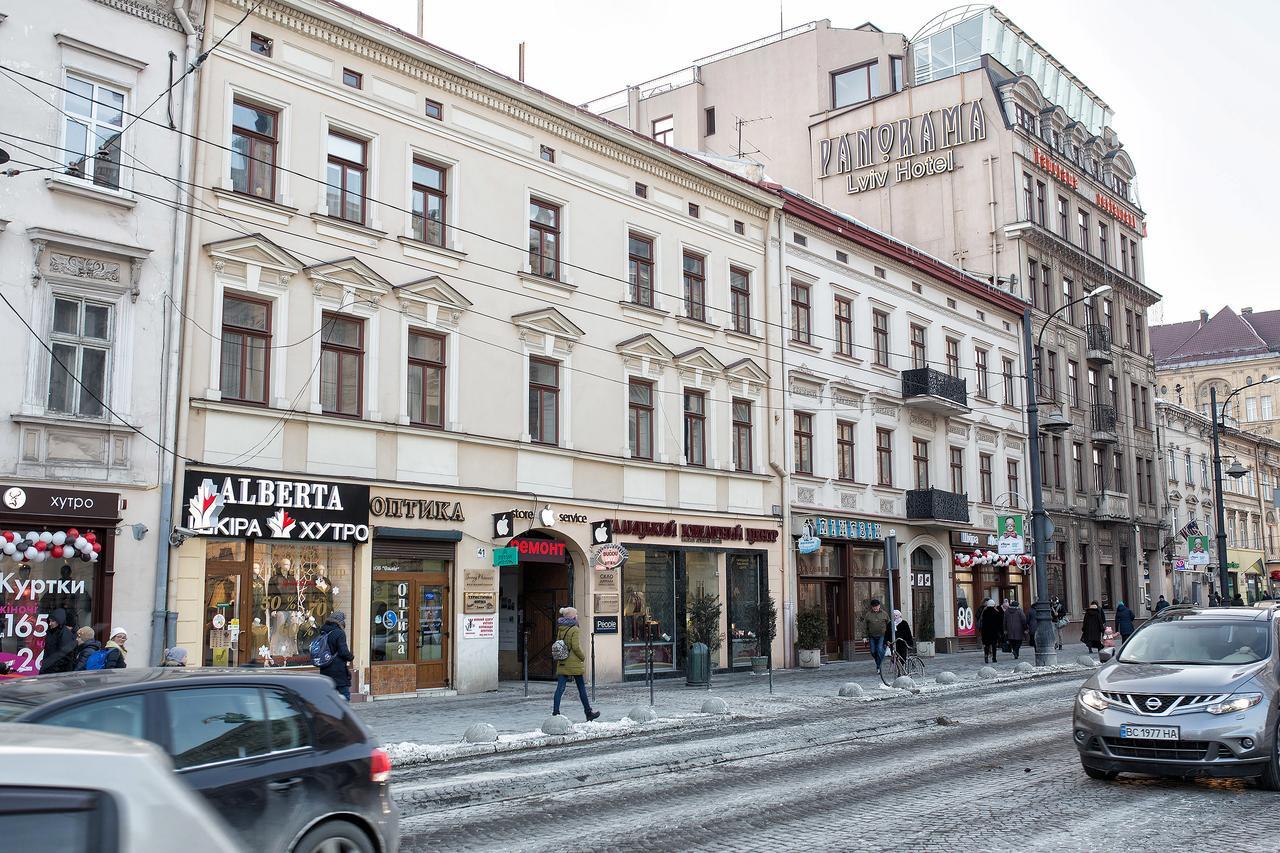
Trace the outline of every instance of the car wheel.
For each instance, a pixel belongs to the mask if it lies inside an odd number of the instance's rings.
[[[366,833],[355,825],[345,821],[338,820],[324,823],[307,832],[294,848],[293,853],[374,853],[374,847]]]
[[[1280,727],[1273,736],[1272,754],[1265,766],[1259,783],[1264,789],[1272,791],[1280,791]]]
[[[1081,764],[1086,775],[1091,779],[1102,781],[1111,781],[1115,779],[1117,775],[1117,771],[1106,771],[1086,765]]]

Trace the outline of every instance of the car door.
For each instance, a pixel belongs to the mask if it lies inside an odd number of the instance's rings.
[[[147,691],[117,694],[69,705],[60,705],[48,711],[41,709],[23,717],[22,721],[49,725],[103,732],[141,739],[155,740],[154,727],[150,725],[147,712],[148,696]]]
[[[272,802],[273,820],[279,824],[281,832],[291,838],[300,833],[317,818],[333,811],[342,789],[323,776],[314,742],[314,733],[305,704],[294,691],[278,686],[268,686],[263,690],[270,735],[272,760],[271,773],[266,783]]]

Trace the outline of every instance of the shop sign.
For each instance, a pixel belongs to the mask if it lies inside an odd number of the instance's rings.
[[[188,471],[184,481],[187,524],[197,535],[337,542],[367,542],[370,538],[369,518],[370,504],[368,487],[320,481],[301,481]]]
[[[95,492],[8,485],[0,484],[0,512],[7,516],[59,516],[92,519],[116,520],[119,516],[120,500],[118,493]]]
[[[370,499],[370,514],[374,516],[420,520],[451,521],[461,522],[465,521],[461,502],[393,498],[380,496],[375,496]]]
[[[616,613],[621,609],[620,594],[610,593],[604,594],[596,593],[593,598],[593,611],[600,613]]]
[[[1186,560],[1181,558],[1177,558],[1173,560],[1172,567],[1173,571],[1188,571],[1188,564]]]
[[[812,554],[819,550],[821,546],[821,539],[815,536],[809,535],[803,535],[797,539],[797,549],[800,554]]]
[[[508,547],[518,549],[519,563],[559,563],[567,560],[567,551],[565,543],[556,540],[527,538],[515,538],[508,543]]]
[[[613,543],[613,524],[612,520],[606,519],[591,523],[591,542],[597,545],[609,543]]]
[[[507,512],[497,513],[493,514],[493,538],[504,538],[510,536],[514,533],[514,512],[509,511]]]
[[[1095,195],[1095,201],[1102,210],[1134,230],[1138,230],[1138,221],[1137,216],[1124,208],[1108,196],[1099,191]]]
[[[1187,561],[1189,565],[1196,566],[1201,566],[1208,565],[1210,561],[1209,556],[1209,538],[1206,534],[1197,536],[1189,536],[1187,540],[1188,544],[1188,554]]]
[[[817,517],[808,523],[814,535],[819,538],[828,538],[858,540],[883,540],[882,523],[869,521],[838,518]]]
[[[996,547],[998,543],[998,537],[991,533],[985,533],[981,534],[968,531],[952,531],[951,544],[956,547],[969,548],[976,548],[982,546]]]
[[[620,589],[620,582],[619,571],[615,569],[597,569],[594,578],[595,582],[594,586],[597,591],[602,591],[618,592]]]
[[[1023,534],[1024,518],[1021,514],[998,516],[997,529],[1002,532],[997,541],[997,553],[1002,556],[1012,556],[1021,555],[1026,553],[1025,539]]]
[[[484,592],[464,591],[463,596],[463,613],[493,614],[497,609],[497,592]]]
[[[463,591],[473,591],[490,592],[496,587],[496,578],[494,570],[490,568],[480,568],[476,569],[464,569],[463,576]]]
[[[1078,188],[1078,178],[1070,169],[1059,163],[1052,157],[1033,145],[1033,160],[1037,167],[1046,172],[1056,180],[1074,189]]]
[[[623,546],[615,544],[604,544],[594,549],[592,560],[597,569],[617,569],[625,563],[628,555],[626,550]]]
[[[614,535],[634,536],[642,540],[647,536],[674,538],[678,536],[683,541],[717,543],[727,541],[744,541],[748,544],[769,543],[778,541],[779,530],[769,528],[745,528],[741,525],[678,524],[675,520],[664,522],[641,521],[626,519],[615,519],[612,526]]]
[[[495,548],[493,552],[493,563],[494,567],[512,566],[519,564],[519,552],[518,548],[510,547]]]
[[[619,631],[619,620],[617,616],[593,616],[593,633],[600,634],[617,634]]]
[[[468,616],[464,618],[464,626],[463,635],[465,639],[493,639],[496,635],[496,617],[491,615],[487,616]]]

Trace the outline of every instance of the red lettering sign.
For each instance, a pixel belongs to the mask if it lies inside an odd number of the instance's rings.
[[[1058,181],[1073,188],[1078,188],[1078,178],[1070,170],[1036,147],[1033,147],[1033,160],[1038,167],[1045,171]]]
[[[1138,230],[1138,220],[1136,215],[1124,208],[1117,202],[1101,192],[1096,192],[1095,199],[1097,205],[1106,213],[1133,229]]]
[[[556,540],[529,538],[513,538],[508,543],[508,547],[518,548],[519,554],[519,562],[524,563],[561,563],[567,559],[567,551],[565,543]]]

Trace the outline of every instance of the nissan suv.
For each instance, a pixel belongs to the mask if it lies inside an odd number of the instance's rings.
[[[1277,736],[1280,691],[1276,608],[1210,608],[1173,606],[1143,625],[1083,684],[1074,706],[1073,733],[1084,771],[1092,779],[1111,780],[1120,772],[1182,777],[1256,777],[1269,790],[1280,790],[1280,740]]]

